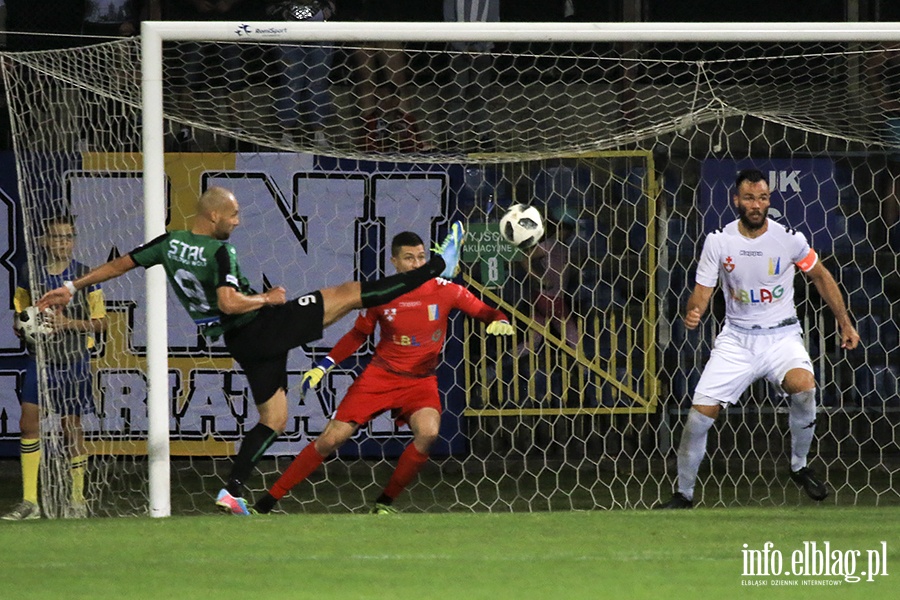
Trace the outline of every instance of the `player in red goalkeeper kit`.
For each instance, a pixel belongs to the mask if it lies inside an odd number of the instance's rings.
[[[512,335],[513,329],[504,313],[485,304],[464,287],[444,279],[436,278],[388,303],[361,311],[352,330],[341,338],[327,357],[303,376],[303,391],[316,386],[330,369],[357,351],[374,332],[377,324],[381,329],[381,338],[370,363],[351,386],[332,419],[318,438],[303,449],[284,473],[254,506],[259,513],[268,513],[289,490],[305,479],[363,425],[385,411],[394,411],[399,424],[409,423],[414,439],[400,456],[398,464],[385,489],[375,502],[372,513],[383,514],[396,512],[391,503],[414,478],[427,460],[429,451],[439,432],[441,407],[435,370],[438,364],[446,335],[449,314],[452,309],[457,309],[488,324],[487,333],[497,335]],[[413,232],[402,232],[392,239],[391,260],[399,274],[417,268],[427,262],[423,240]]]

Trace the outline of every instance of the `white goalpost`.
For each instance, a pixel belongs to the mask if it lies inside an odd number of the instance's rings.
[[[168,350],[166,288],[165,272],[160,265],[146,271],[147,320],[160,326],[148,328],[147,349],[148,409],[148,446],[150,503],[149,512],[152,517],[165,517],[171,515],[170,482],[168,364]],[[145,242],[166,232],[166,193],[164,159],[162,92],[163,82],[162,59],[162,37],[152,32],[152,24],[148,22],[142,29],[142,57],[155,57],[141,62],[142,86],[142,138],[144,181],[144,214]]]
[[[440,446],[404,501],[408,510],[549,510],[647,507],[671,491],[679,429],[718,322],[711,314],[697,335],[685,332],[678,317],[692,282],[690,271],[704,232],[730,219],[728,185],[737,169],[752,165],[768,173],[778,214],[809,236],[846,293],[864,339],[858,355],[841,354],[830,312],[803,286],[800,308],[821,394],[817,449],[837,502],[896,503],[898,397],[899,225],[893,190],[900,192],[900,148],[891,110],[883,71],[900,62],[898,23],[530,23],[143,22],[140,38],[72,49],[6,55],[3,71],[14,134],[23,224],[34,241],[45,216],[63,210],[80,214],[76,258],[92,266],[190,221],[195,195],[212,184],[235,188],[244,213],[234,243],[253,286],[289,283],[290,294],[390,272],[385,248],[393,234],[412,228],[430,241],[453,218],[471,225],[464,282],[510,315],[517,328],[516,342],[496,344],[475,324],[455,318],[439,378],[446,403]],[[91,454],[91,514],[164,516],[208,511],[243,431],[256,421],[248,388],[220,343],[203,341],[167,292],[164,272],[158,267],[106,287],[111,332],[94,358],[97,413],[84,418]],[[703,505],[802,503],[796,489],[782,482],[787,414],[772,393],[759,384],[720,421],[700,477]],[[379,491],[409,434],[382,416],[283,503],[287,511],[358,511]],[[367,346],[305,399],[294,389],[302,372],[352,326],[349,319],[330,328],[323,341],[294,351],[289,366],[290,423],[251,483],[252,494],[260,494],[318,432],[372,351]],[[564,265],[536,280],[525,259],[491,237],[505,207],[517,201],[537,205],[566,245]],[[64,503],[66,471],[53,454],[42,467],[42,503]],[[403,67],[371,82],[359,77],[366,60],[384,51],[402,53]],[[568,313],[558,323],[540,311],[540,289],[555,283]],[[48,436],[60,435],[50,414],[43,421]],[[322,75],[310,66],[313,56],[328,63]]]

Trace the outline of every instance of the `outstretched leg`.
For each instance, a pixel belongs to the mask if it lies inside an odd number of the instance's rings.
[[[277,502],[282,498],[295,486],[307,478],[321,465],[325,458],[334,452],[354,434],[358,428],[356,424],[333,420],[328,423],[321,436],[302,450],[277,481],[273,484],[265,495],[256,502],[254,508],[257,512],[265,514],[271,512]]]
[[[437,276],[452,277],[456,271],[465,234],[465,230],[459,221],[452,224],[450,232],[438,249],[438,253],[426,264],[420,268],[386,277],[375,281],[357,282],[349,282],[333,287],[321,290],[324,307],[323,327],[329,326],[353,310],[382,305],[418,287]]]
[[[440,424],[440,413],[432,408],[424,408],[417,411],[410,416],[409,423],[414,435],[413,442],[409,444],[399,458],[398,463],[387,485],[376,501],[371,513],[376,514],[389,514],[397,511],[391,507],[394,500],[413,480],[427,461],[430,449],[438,435]]]

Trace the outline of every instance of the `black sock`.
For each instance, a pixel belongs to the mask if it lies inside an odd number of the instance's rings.
[[[397,274],[373,281],[367,281],[361,282],[361,291],[362,307],[368,308],[384,304],[418,287],[431,279],[440,275],[446,267],[446,263],[440,255],[435,255],[426,265],[414,270]]]
[[[234,496],[243,497],[244,483],[249,477],[257,463],[278,436],[274,430],[258,422],[244,437],[240,450],[235,458],[226,488],[228,492]]]
[[[266,514],[270,512],[274,507],[278,501],[268,492],[263,496],[255,503],[254,507],[256,511],[262,514]]]
[[[392,505],[393,499],[383,493],[375,500],[376,504]]]

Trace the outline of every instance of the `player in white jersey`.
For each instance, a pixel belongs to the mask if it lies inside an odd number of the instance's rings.
[[[769,188],[763,174],[755,169],[738,173],[733,201],[740,218],[707,237],[698,263],[695,287],[687,303],[684,324],[689,331],[696,328],[707,309],[717,283],[721,281],[726,305],[725,325],[717,337],[709,360],[697,385],[678,451],[678,486],[673,498],[655,508],[691,508],[698,469],[706,451],[707,435],[722,406],[736,403],[748,386],[758,379],[765,378],[790,397],[789,423],[791,434],[791,477],[813,500],[822,501],[828,494],[827,487],[807,465],[807,456],[814,436],[815,414],[815,380],[811,361],[804,344],[794,301],[794,278],[797,267],[810,278],[836,318],[842,338],[842,348],[854,349],[859,341],[859,336],[849,317],[841,292],[831,274],[824,268],[803,234],[788,229],[768,218]]]

